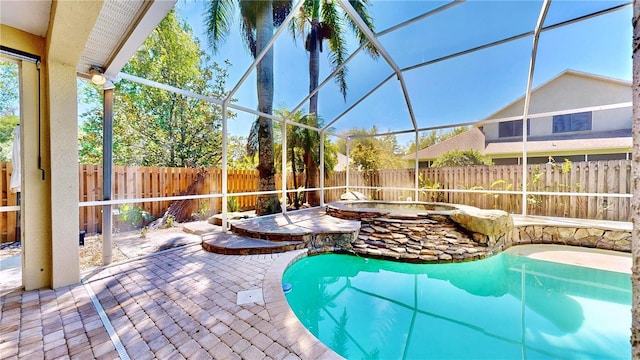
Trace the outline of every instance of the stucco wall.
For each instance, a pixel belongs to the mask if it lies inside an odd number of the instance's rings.
[[[597,132],[626,129],[631,129],[631,119],[632,109],[629,107],[616,109],[597,111],[592,112],[592,132]],[[529,136],[534,137],[554,135],[553,130],[553,115],[547,117],[535,118],[531,120],[530,131]],[[499,123],[486,124],[483,128],[486,140],[490,141],[499,139],[503,140],[510,139],[507,137],[499,138]],[[577,135],[587,133],[584,131],[573,133]],[[565,132],[560,135],[567,135],[572,133]]]
[[[529,112],[531,114],[601,105],[631,102],[631,87],[620,82],[594,78],[569,72],[541,86],[533,92]],[[524,99],[522,98],[514,103],[487,118],[498,118],[522,115]]]
[[[532,95],[529,113],[534,114],[596,106],[622,103],[631,101],[631,87],[620,82],[590,77],[570,72],[566,73],[535,90]],[[593,112],[592,125],[592,131],[605,131],[631,128],[631,108],[623,108],[621,109],[606,110]],[[552,135],[552,116],[546,117],[531,119],[530,136],[541,136]],[[524,99],[521,99],[489,117],[495,119],[522,115]],[[488,141],[499,139],[498,123],[484,125],[483,130]]]
[[[46,60],[42,63],[39,72],[35,64],[25,61],[20,61],[19,66],[21,77],[20,85],[21,97],[21,123],[22,175],[21,224],[23,285],[27,289],[33,289],[50,286],[53,275],[51,268],[51,228],[49,184],[47,179],[42,180],[41,173],[38,167],[38,141],[44,156],[41,164],[48,172],[49,164],[46,154],[48,154],[48,116],[46,78]],[[3,46],[40,56],[45,60],[45,39],[0,24],[0,42]],[[40,140],[38,136],[39,111],[40,109]],[[38,89],[38,77],[40,77],[40,93]]]
[[[57,1],[52,4],[51,17],[47,33],[46,46],[48,66],[48,103],[50,115],[47,121],[51,128],[49,152],[50,168],[49,172],[50,200],[52,205],[51,216],[52,277],[50,286],[54,288],[76,283],[80,280],[78,235],[79,231],[78,168],[78,155],[77,97],[76,74],[79,61],[97,20],[104,1]]]
[[[28,290],[43,287],[60,287],[80,281],[78,233],[78,171],[76,67],[103,3],[99,1],[93,2],[53,2],[47,38],[41,38],[1,24],[0,44],[13,49],[40,56],[41,60],[39,67],[28,61],[18,61],[21,77],[21,88],[22,160],[23,175],[21,217],[23,248],[23,286]]]

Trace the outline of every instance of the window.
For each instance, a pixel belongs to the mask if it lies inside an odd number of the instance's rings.
[[[522,120],[515,120],[513,121],[507,121],[499,123],[499,138],[507,137],[511,137],[522,136]],[[527,135],[530,135],[530,120],[527,123]]]
[[[592,129],[592,112],[583,112],[579,113],[560,115],[553,116],[553,133],[571,132],[578,131],[588,131]]]

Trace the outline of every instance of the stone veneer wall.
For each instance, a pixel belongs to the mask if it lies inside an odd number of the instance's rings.
[[[455,223],[446,219],[432,220],[427,219],[413,220],[374,218],[360,220],[362,224],[357,240],[352,245],[355,252],[364,256],[388,258],[410,262],[432,263],[445,262],[457,262],[474,260],[487,257],[491,252],[487,246],[477,243],[466,233],[457,227]]]
[[[570,245],[590,248],[594,248],[631,253],[631,231],[623,230],[604,229],[592,227],[570,227],[554,225],[525,225],[515,227],[502,246],[502,250],[514,245],[529,244],[551,244]]]
[[[433,215],[417,219],[408,216],[404,219],[387,218],[376,212],[355,214],[349,210],[344,212],[339,209],[327,208],[327,214],[337,217],[361,221],[361,228],[357,238],[351,241],[351,248],[343,241],[334,250],[350,251],[364,256],[411,262],[430,263],[443,263],[469,261],[487,257],[505,250],[511,246],[525,244],[552,244],[569,245],[627,252],[631,252],[631,232],[626,230],[618,230],[589,227],[570,227],[555,225],[526,225],[516,226],[507,234],[489,239],[487,235],[470,232],[463,229],[445,215]],[[326,242],[322,252],[328,252],[330,243]]]
[[[486,242],[486,236],[467,231],[463,229],[446,215],[436,213],[416,215],[391,215],[387,216],[378,212],[356,212],[351,209],[344,210],[328,207],[327,214],[338,218],[361,221],[361,227],[358,236],[348,244],[339,244],[330,250],[326,245],[330,244],[326,241],[322,250],[312,252],[345,251],[352,252],[366,257],[379,258],[408,262],[429,263],[444,263],[468,261],[484,258],[493,254]]]

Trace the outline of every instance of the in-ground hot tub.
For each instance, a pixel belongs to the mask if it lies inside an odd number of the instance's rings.
[[[338,201],[327,204],[327,213],[335,217],[346,219],[355,219],[360,220],[364,218],[378,217],[395,218],[404,218],[411,219],[426,218],[436,216],[449,216],[452,211],[462,208],[470,208],[466,206],[432,202],[419,202],[387,201],[353,200],[347,201]]]
[[[357,200],[333,202],[327,205],[327,214],[338,218],[362,221],[358,237],[352,241],[348,250],[365,256],[404,261],[425,263],[466,261],[484,258],[501,249],[504,241],[513,227],[513,221],[507,212],[496,210],[482,210],[474,207],[442,203],[422,202],[368,201]]]

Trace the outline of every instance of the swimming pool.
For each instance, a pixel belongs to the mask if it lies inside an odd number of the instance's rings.
[[[630,358],[631,294],[630,275],[543,261],[503,253],[487,259],[466,263],[442,264],[409,264],[344,255],[331,254],[303,258],[291,265],[284,275],[282,282],[292,284],[292,289],[286,296],[291,308],[303,324],[325,344],[344,357],[351,359],[402,359],[479,358],[503,359],[578,358],[585,359]]]

